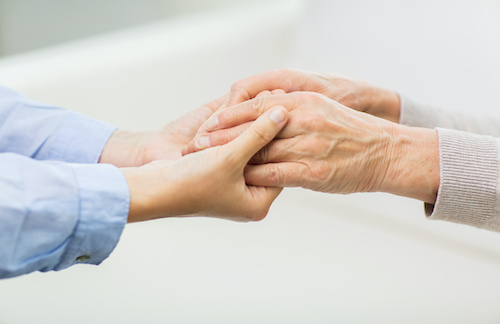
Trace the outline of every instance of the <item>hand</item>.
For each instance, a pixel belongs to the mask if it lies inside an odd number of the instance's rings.
[[[131,132],[122,130],[118,130],[114,132],[108,141],[101,155],[99,163],[109,163],[119,167],[129,167],[140,166],[156,160],[174,160],[181,157],[181,151],[196,134],[201,125],[229,98],[227,94],[182,116],[178,119],[169,123],[160,130],[152,132]]]
[[[232,85],[228,101],[227,106],[231,106],[253,98],[258,94],[266,90],[271,91],[277,89],[281,89],[288,93],[298,91],[307,91],[320,93],[340,103],[345,106],[383,118],[398,123],[400,116],[400,101],[399,97],[396,93],[369,84],[365,82],[333,74],[319,74],[290,69],[279,69],[255,75],[237,82]]]
[[[290,111],[289,122],[278,135],[276,139],[259,152],[251,161],[245,172],[246,183],[262,186],[299,186],[313,190],[334,193],[346,193],[381,191],[419,199],[430,203],[434,203],[439,183],[439,163],[437,133],[433,130],[406,127],[350,109],[320,94],[308,92],[295,92],[290,94],[261,97],[245,102],[215,114],[207,123],[217,124],[216,130],[205,135],[212,146],[226,143],[239,134],[239,129],[273,106],[282,105]],[[187,151],[195,151],[197,146],[191,143]]]
[[[352,79],[332,74],[318,74],[291,69],[278,69],[249,77],[233,84],[227,100],[216,112],[220,112],[232,106],[257,97],[262,96],[300,91],[316,92],[336,101],[347,107],[398,123],[400,118],[400,98],[395,92],[380,88],[359,80]],[[209,147],[208,137],[199,135],[207,134],[214,126],[206,123],[197,132],[197,142],[189,143],[189,146],[196,145],[198,150]],[[189,149],[185,148],[181,151],[183,155],[190,153]],[[238,130],[234,130],[234,134],[244,129],[249,125],[247,125]]]
[[[212,148],[172,161],[156,161],[138,168],[125,168],[121,169],[125,176],[130,189],[131,199],[129,218],[129,222],[139,221],[162,217],[195,215],[219,217],[239,221],[260,220],[265,217],[271,204],[280,192],[282,188],[246,185],[244,177],[244,169],[251,157],[276,136],[285,124],[288,118],[288,111],[282,107],[275,107],[256,120],[250,128],[229,144]]]

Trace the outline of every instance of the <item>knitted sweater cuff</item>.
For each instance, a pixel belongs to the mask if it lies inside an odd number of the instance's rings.
[[[426,204],[426,213],[429,218],[461,223],[495,231],[500,231],[500,219],[495,212],[495,206],[497,197],[498,169],[498,152],[495,139],[489,136],[484,136],[453,130],[437,128],[439,136],[440,171],[440,185],[435,205]]]

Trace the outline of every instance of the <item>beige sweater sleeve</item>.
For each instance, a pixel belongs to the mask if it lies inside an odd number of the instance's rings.
[[[500,119],[483,116],[474,116],[461,113],[453,112],[418,104],[405,97],[401,97],[401,124],[409,126],[431,128],[437,129],[439,138],[440,176],[440,185],[435,205],[426,204],[425,209],[430,219],[437,219],[466,224],[490,230],[500,231],[500,189],[499,164],[500,140],[493,137],[500,137]]]

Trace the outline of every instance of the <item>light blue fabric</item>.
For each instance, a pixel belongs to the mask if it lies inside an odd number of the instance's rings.
[[[122,173],[115,166],[97,163],[103,148],[115,127],[87,117],[32,101],[15,92],[0,86],[0,278],[12,277],[38,270],[43,271],[64,269],[76,263],[98,264],[108,257],[117,244],[127,219],[130,199],[127,183]]]

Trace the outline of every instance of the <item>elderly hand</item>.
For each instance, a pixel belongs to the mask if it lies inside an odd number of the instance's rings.
[[[299,186],[319,191],[334,193],[345,193],[381,191],[419,199],[430,203],[434,203],[439,183],[439,165],[437,133],[433,130],[406,127],[350,109],[320,94],[309,92],[296,92],[289,94],[265,96],[250,100],[215,114],[207,123],[210,132],[199,135],[207,137],[206,142],[213,146],[228,142],[261,114],[276,105],[282,105],[290,111],[289,122],[278,135],[276,139],[255,155],[245,172],[246,183],[262,186]],[[189,152],[198,150],[194,140],[185,151]]]
[[[340,103],[345,106],[383,118],[395,122],[399,122],[400,114],[400,101],[399,97],[395,92],[383,89],[359,80],[357,80],[333,74],[319,74],[291,69],[279,69],[255,75],[237,82],[232,85],[228,101],[226,105],[231,106],[253,98],[258,94],[267,91],[272,91],[276,89],[281,89],[288,93],[298,91],[307,91],[320,93]]]
[[[286,123],[288,116],[287,110],[282,107],[275,107],[256,120],[250,128],[229,144],[212,148],[180,158],[174,161],[156,161],[138,168],[125,168],[121,169],[124,174],[130,189],[131,199],[129,217],[129,222],[139,221],[162,217],[195,215],[206,216],[211,216],[240,221],[260,220],[265,217],[271,204],[280,192],[282,188],[246,185],[244,177],[244,169],[251,157],[270,141],[274,138]]]
[[[395,92],[380,88],[360,80],[356,80],[333,74],[319,74],[292,69],[279,69],[255,75],[237,82],[232,85],[227,101],[223,103],[216,112],[220,112],[232,106],[256,97],[300,91],[316,92],[336,101],[347,107],[398,123],[400,118],[400,98]],[[211,125],[204,124],[198,131],[196,136],[197,142],[191,142],[190,146],[197,145],[198,149],[202,149],[210,145],[207,141],[207,137],[199,136],[207,133]],[[191,152],[187,149],[182,149],[182,155]],[[235,134],[247,127],[242,125],[240,130],[234,130]]]
[[[156,160],[174,160],[181,157],[181,149],[185,147],[196,134],[201,125],[229,98],[227,94],[186,114],[174,121],[169,123],[160,130],[151,132],[131,132],[122,130],[118,130],[114,132],[108,141],[101,155],[99,162],[113,164],[119,167],[129,167],[140,166]]]

